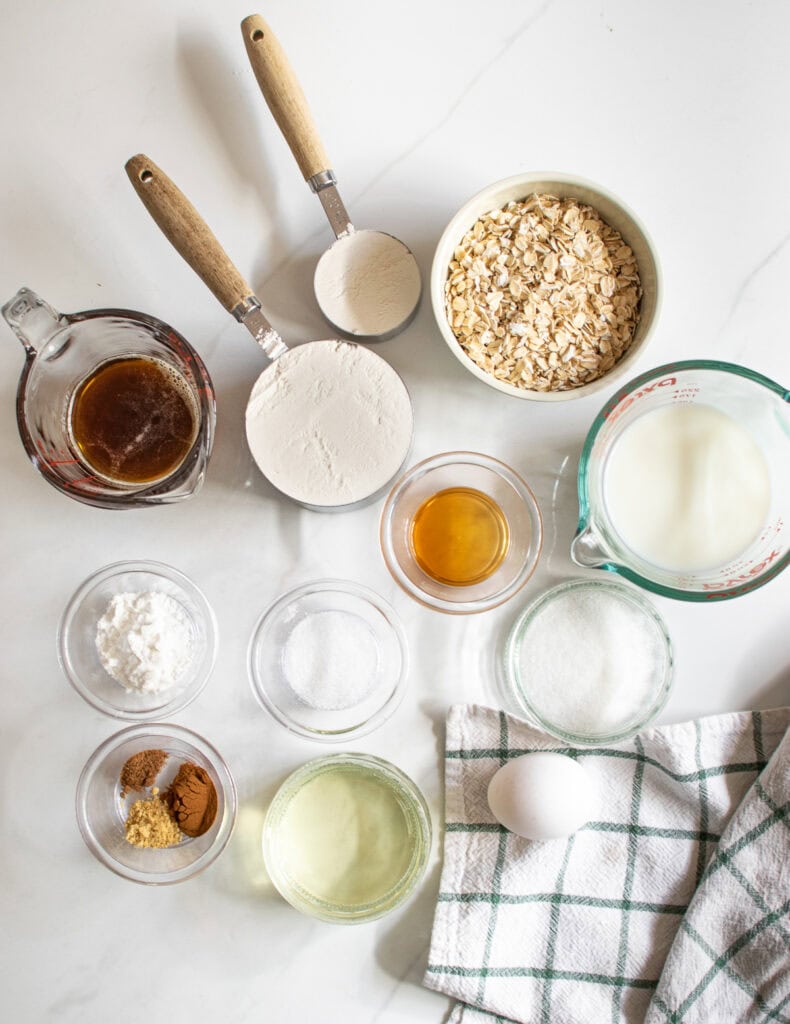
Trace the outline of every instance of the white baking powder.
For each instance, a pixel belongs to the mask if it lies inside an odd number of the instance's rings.
[[[249,448],[260,469],[275,487],[298,502],[318,506],[337,507],[366,499],[384,487],[403,464],[411,444],[413,417],[409,394],[397,373],[379,356],[356,344],[339,341],[318,341],[287,350],[258,379],[250,397],[246,415],[246,429]]]
[[[316,268],[314,283],[317,300],[327,319],[345,333],[360,336],[379,336],[397,330],[410,316],[418,304],[421,292],[420,272],[413,255],[404,244],[392,236],[378,231],[353,231],[337,240],[322,257]]]
[[[114,596],[97,624],[96,645],[101,664],[110,676],[127,690],[153,694],[172,688],[182,678],[192,659],[193,633],[190,618],[180,603],[167,594],[157,591],[138,593],[125,592]]]
[[[375,635],[368,624],[357,615],[340,610],[328,610],[307,615],[296,624],[286,640],[282,655],[282,667],[287,682],[299,700],[314,708],[326,710],[340,710],[355,706],[368,696],[378,679],[379,665],[379,653]]]

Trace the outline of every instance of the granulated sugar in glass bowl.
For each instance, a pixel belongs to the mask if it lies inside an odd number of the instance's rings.
[[[499,391],[518,397],[542,401],[576,398],[600,389],[631,365],[647,341],[655,320],[660,296],[658,263],[652,244],[636,216],[608,191],[585,180],[555,173],[517,175],[488,187],[463,206],[447,227],[437,247],[431,275],[431,296],[436,321],[451,351],[474,375]]]
[[[506,645],[505,667],[511,690],[523,712],[551,734],[570,743],[592,745],[615,742],[627,738],[648,724],[662,708],[669,694],[673,670],[673,657],[666,625],[648,600],[633,588],[616,583],[576,579],[550,589],[525,609],[514,625]]]

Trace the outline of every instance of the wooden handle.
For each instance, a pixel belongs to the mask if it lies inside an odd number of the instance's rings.
[[[241,22],[241,29],[248,57],[263,95],[306,180],[330,166],[327,154],[319,137],[303,91],[278,40],[261,15],[250,15]]]
[[[127,161],[125,168],[132,185],[148,211],[163,233],[187,263],[192,268],[225,308],[230,312],[241,302],[253,294],[252,289],[235,267],[218,241],[194,207],[167,175],[144,154],[138,154]]]

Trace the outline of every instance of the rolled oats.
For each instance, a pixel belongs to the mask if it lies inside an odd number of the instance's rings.
[[[641,287],[636,260],[630,247],[591,207],[575,200],[535,193],[481,216],[455,249],[445,286],[447,318],[461,347],[478,366],[496,378],[523,389],[541,391],[570,390],[591,382],[610,370],[630,347],[639,318]]]

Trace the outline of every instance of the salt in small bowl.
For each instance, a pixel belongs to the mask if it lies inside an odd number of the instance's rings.
[[[248,652],[248,669],[253,692],[259,704],[289,731],[321,742],[340,742],[361,736],[377,728],[393,714],[404,696],[408,667],[407,645],[404,631],[393,608],[371,589],[349,581],[326,579],[307,583],[281,596],[262,614],[253,631]],[[344,638],[334,635],[330,644],[313,667],[303,660],[297,664],[293,652],[299,652],[304,660],[320,631],[322,615],[334,613],[333,626],[348,629],[358,643],[361,660],[352,668],[363,675],[358,684],[341,688],[337,665],[332,666],[332,656],[341,657]],[[311,641],[306,632],[315,626],[317,631]]]

